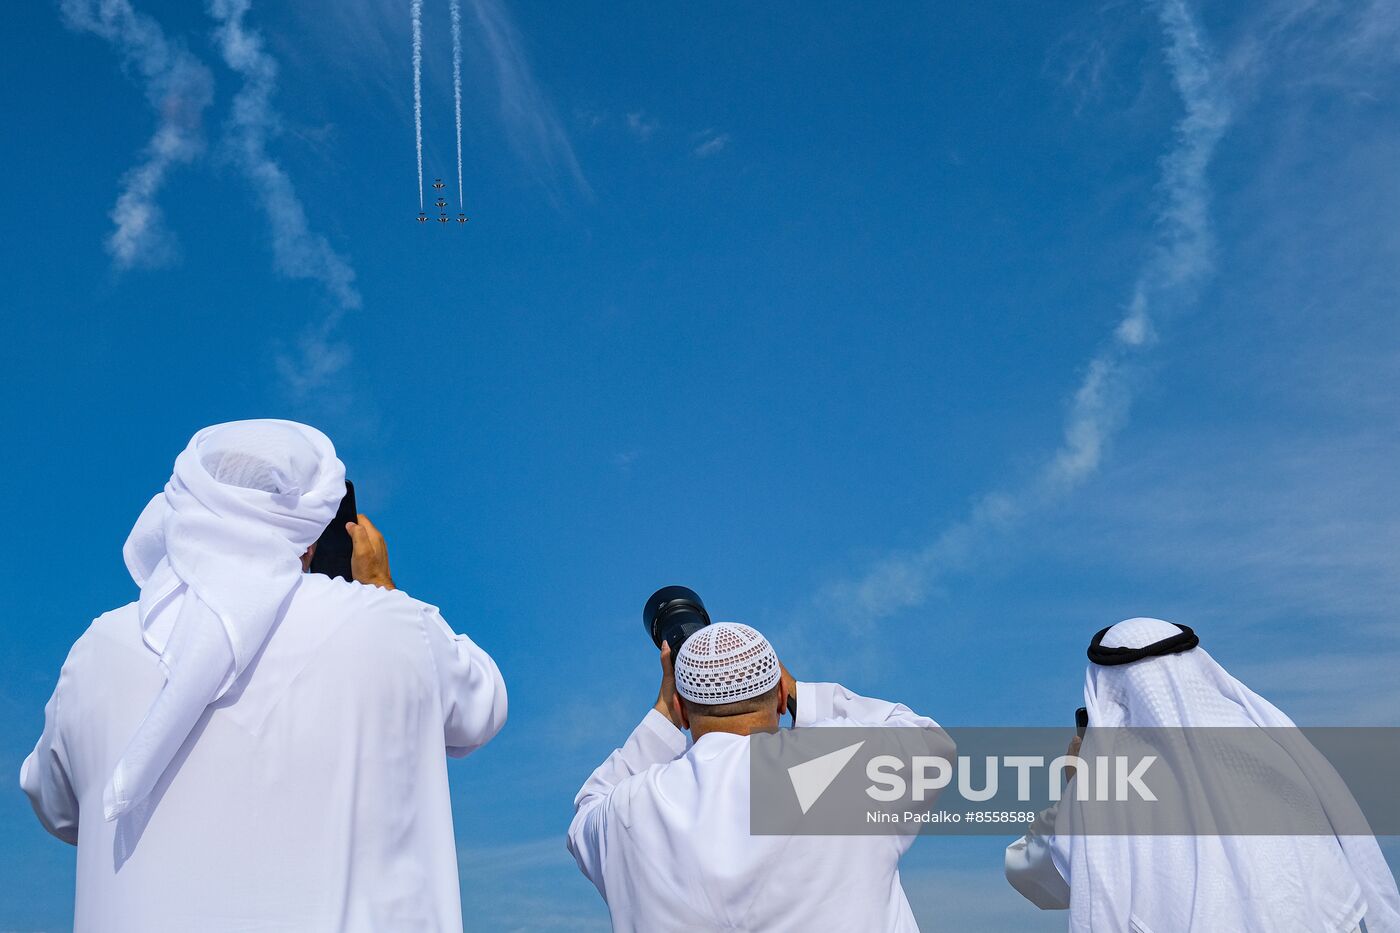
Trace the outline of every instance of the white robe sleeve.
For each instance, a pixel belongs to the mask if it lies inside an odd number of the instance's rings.
[[[465,635],[455,633],[436,610],[430,607],[424,611],[423,626],[430,653],[437,676],[444,717],[444,736],[447,754],[452,757],[462,757],[486,744],[503,727],[507,714],[507,693],[503,679],[493,659]]]
[[[47,831],[64,842],[76,845],[78,840],[79,802],[73,789],[68,755],[60,724],[60,695],[64,686],[65,671],[45,708],[45,723],[43,732],[35,748],[23,762],[20,773],[20,782],[38,818]]]
[[[796,726],[809,726],[819,722],[834,720],[845,720],[851,725],[917,728],[942,730],[934,720],[915,713],[905,705],[861,696],[836,683],[819,683],[797,682],[797,709]]]
[[[1041,909],[1068,909],[1070,905],[1070,887],[1053,859],[1053,834],[1058,806],[1052,805],[1039,813],[1033,822],[1028,833],[1009,846],[1006,850],[1004,868],[1007,880],[1017,891]]]
[[[932,755],[956,762],[956,745],[950,736],[933,719],[916,713],[903,704],[861,696],[836,683],[820,683],[798,682],[795,727],[822,726],[846,726],[898,728],[904,731],[890,736],[902,750],[901,756]],[[907,851],[917,837],[917,830],[906,833],[891,834],[887,837],[900,853]]]
[[[654,709],[649,711],[621,748],[616,750],[592,773],[575,798],[575,814],[569,830],[567,844],[582,872],[606,899],[607,895],[604,885],[603,867],[606,856],[605,831],[610,812],[610,798],[615,788],[626,779],[644,771],[653,765],[673,761],[687,749],[687,737],[663,715]]]

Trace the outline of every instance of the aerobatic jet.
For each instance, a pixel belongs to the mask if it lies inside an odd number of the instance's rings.
[[[435,202],[435,206],[439,208],[445,208],[447,205],[446,199],[440,198]]]
[[[425,212],[419,212],[417,218],[417,222],[422,223],[427,222],[428,218]]]
[[[445,184],[440,177],[434,181],[432,186],[436,189],[441,189],[445,187]]]
[[[449,218],[447,214],[443,212],[438,219],[438,222],[445,224],[449,222]]]
[[[457,220],[458,223],[465,224],[468,220],[467,216],[463,213],[459,213]]]

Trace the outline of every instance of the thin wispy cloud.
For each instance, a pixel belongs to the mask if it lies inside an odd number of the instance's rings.
[[[659,123],[655,120],[647,117],[643,111],[634,111],[626,114],[626,125],[633,134],[643,141],[649,140],[659,127]]]
[[[591,196],[591,189],[578,162],[567,134],[551,103],[537,84],[520,36],[509,15],[499,0],[471,0],[471,6],[480,28],[480,35],[490,58],[499,87],[501,114],[511,146],[524,161],[533,168],[538,178],[552,190],[562,178],[585,196]]]
[[[595,130],[604,125],[610,120],[607,112],[593,108],[585,107],[580,107],[575,109],[573,117],[576,124],[586,130]]]
[[[279,358],[278,370],[294,398],[303,398],[329,382],[350,362],[349,347],[335,336],[342,314],[361,305],[353,268],[322,235],[313,231],[289,174],[268,150],[269,139],[279,131],[280,120],[272,104],[278,65],[266,50],[262,36],[244,23],[250,8],[250,0],[210,0],[208,11],[217,24],[214,37],[225,64],[244,79],[233,100],[227,140],[233,158],[251,184],[269,224],[274,268],[286,277],[313,280],[322,287],[330,305],[329,312],[302,336],[295,356]]]
[[[726,148],[730,141],[730,135],[726,133],[716,133],[712,131],[707,131],[703,134],[704,138],[692,151],[697,158],[706,158],[714,155]]]
[[[165,228],[158,198],[172,167],[192,161],[204,151],[203,113],[212,101],[213,81],[207,68],[180,42],[169,40],[155,19],[136,11],[127,0],[63,0],[60,11],[68,27],[100,36],[119,52],[125,66],[136,73],[158,118],[157,128],[144,149],[143,160],[126,172],[121,181],[121,191],[110,214],[114,227],[105,244],[117,268],[164,265],[174,259],[178,250],[174,236]]]
[[[642,109],[629,110],[614,114],[594,108],[580,108],[574,112],[575,123],[586,131],[593,131],[603,127],[619,127],[638,142],[647,143],[655,140],[666,147],[673,145],[681,147],[677,152],[688,150],[690,155],[701,159],[710,157],[726,149],[731,142],[731,135],[711,127],[696,132],[677,128],[674,121],[664,126],[662,120]]]
[[[1283,84],[1334,86],[1365,96],[1375,95],[1375,71],[1400,64],[1400,14],[1393,0],[1359,0],[1345,4],[1331,0],[1277,0],[1261,7],[1251,22],[1250,35],[1242,42],[1235,65],[1242,71],[1258,70],[1267,63],[1286,63],[1287,73],[1282,76]]]
[[[526,842],[458,848],[458,865],[462,882],[464,907],[482,928],[505,931],[566,931],[570,933],[609,930],[607,909],[594,888],[581,876],[560,835]]]
[[[1125,422],[1134,397],[1143,351],[1155,341],[1157,322],[1188,306],[1213,267],[1214,240],[1209,219],[1210,191],[1207,172],[1214,151],[1229,124],[1230,111],[1215,63],[1185,0],[1163,0],[1155,5],[1166,40],[1166,60],[1185,111],[1175,127],[1175,143],[1161,161],[1156,245],[1136,277],[1123,315],[1111,336],[1085,367],[1084,375],[1070,401],[1060,444],[1022,487],[982,495],[965,518],[947,528],[922,550],[887,557],[856,579],[829,587],[823,601],[834,607],[845,622],[859,629],[924,602],[945,574],[968,567],[1007,530],[1026,515],[1072,492],[1097,471],[1110,443]]]

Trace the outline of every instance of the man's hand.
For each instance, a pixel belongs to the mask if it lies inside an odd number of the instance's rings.
[[[1083,738],[1077,734],[1069,744],[1066,753],[1067,757],[1078,757],[1081,749]],[[1077,769],[1072,765],[1066,767],[1063,772],[1064,781],[1066,785],[1075,777]]]
[[[787,710],[793,717],[795,726],[796,714],[797,683],[794,677],[780,660],[781,681],[785,687],[785,692],[788,699]]]
[[[674,661],[669,643],[663,640],[660,653],[660,658],[662,670],[662,678],[657,700],[654,708],[665,717],[678,729],[685,728],[678,719],[675,700],[676,694],[674,670]]]
[[[351,565],[353,578],[359,583],[377,586],[391,590],[396,589],[390,574],[386,544],[383,536],[365,514],[358,514],[357,521],[346,523],[346,529],[351,538],[353,547]]]

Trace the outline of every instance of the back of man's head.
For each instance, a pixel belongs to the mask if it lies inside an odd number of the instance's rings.
[[[717,623],[698,630],[685,641],[675,659],[675,684],[683,719],[697,739],[706,732],[728,732],[742,734],[776,729],[786,701],[781,665],[772,646],[762,634],[742,623]]]
[[[334,516],[345,491],[344,469],[329,439],[316,429],[289,421],[255,420],[214,425],[197,433],[178,457],[166,488],[146,506],[122,549],[125,563],[144,595],[178,593],[176,600],[143,598],[139,604],[144,631],[151,612],[171,612],[178,652],[159,648],[169,687],[158,695],[115,766],[103,796],[105,819],[112,820],[139,803],[148,795],[206,707],[223,696],[261,649],[306,568],[302,559]]]

